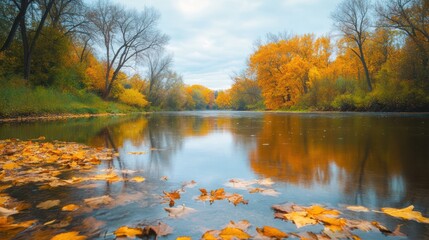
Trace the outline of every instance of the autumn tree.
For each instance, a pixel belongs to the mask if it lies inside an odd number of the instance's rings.
[[[369,0],[343,0],[338,6],[336,10],[332,14],[332,18],[334,21],[334,25],[336,29],[340,31],[345,38],[349,40],[350,48],[353,52],[359,59],[362,65],[365,75],[367,86],[368,91],[372,91],[372,84],[370,74],[364,52],[365,51],[366,43],[370,30],[371,26],[370,11],[370,4]]]
[[[410,40],[405,44],[413,44],[412,48],[418,49],[410,55],[416,56],[420,59],[419,66],[421,66],[421,71],[416,74],[416,78],[422,81],[427,81],[429,78],[429,1],[425,0],[391,0],[387,1],[380,1],[376,8],[380,19],[379,26],[390,29],[397,30],[406,35]]]
[[[313,35],[304,35],[302,36],[296,36],[287,40],[283,40],[261,46],[250,58],[249,67],[251,74],[255,74],[255,78],[262,91],[266,107],[270,109],[276,109],[289,107],[295,104],[301,96],[307,93],[311,85],[311,72],[315,72],[318,69],[325,68],[329,62],[330,50],[329,39],[321,38],[316,40]]]
[[[133,63],[137,64],[141,63],[145,55],[152,51],[156,51],[162,48],[166,44],[168,40],[167,36],[161,33],[157,27],[159,15],[153,8],[146,8],[142,11],[136,11],[126,10],[119,6],[106,1],[100,0],[91,8],[87,16],[93,30],[95,42],[103,48],[104,54],[104,60],[106,65],[104,73],[105,74],[103,98],[107,99],[120,71],[125,67],[129,66]]]

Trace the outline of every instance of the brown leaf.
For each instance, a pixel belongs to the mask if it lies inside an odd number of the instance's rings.
[[[42,209],[49,209],[53,207],[58,206],[60,204],[60,200],[48,200],[46,201],[45,201],[41,203],[40,203],[35,207]]]
[[[227,200],[235,205],[235,206],[241,203],[244,204],[248,204],[248,201],[243,199],[243,196],[239,194],[235,193],[234,194],[226,196]]]
[[[389,230],[389,229],[378,222],[374,221],[373,221],[370,223],[381,231],[379,232],[381,232],[386,235],[389,234],[390,234],[393,232]]]
[[[150,233],[150,231],[153,231],[156,235],[157,236],[165,236],[170,234],[173,232],[173,228],[172,228],[166,224],[165,223],[159,222],[158,225],[152,226],[146,226],[145,229],[145,233]]]
[[[177,190],[169,192],[163,191],[164,195],[163,198],[167,201],[169,202],[169,206],[171,207],[175,205],[175,200],[180,199],[180,194],[179,190]]]

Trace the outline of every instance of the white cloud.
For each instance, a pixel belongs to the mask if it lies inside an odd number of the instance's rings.
[[[238,72],[244,68],[246,60],[253,50],[253,42],[267,33],[291,32],[295,34],[314,33],[321,35],[330,31],[331,27],[330,14],[340,0],[329,1],[324,0],[201,0],[113,0],[131,8],[142,9],[145,5],[155,7],[161,14],[160,29],[171,37],[167,50],[173,53],[175,70],[184,76],[185,84],[200,84],[215,89],[228,88],[232,83],[229,76],[234,72]]]

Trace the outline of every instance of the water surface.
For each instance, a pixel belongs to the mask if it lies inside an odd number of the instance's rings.
[[[101,183],[95,188],[60,187],[41,191],[37,186],[24,186],[7,191],[13,197],[36,204],[49,199],[61,199],[65,204],[78,202],[85,198],[107,194],[124,203],[109,209],[101,209],[75,217],[66,230],[82,229],[82,219],[91,216],[106,223],[99,239],[114,239],[112,232],[122,225],[134,226],[138,224],[163,221],[175,229],[169,240],[181,235],[193,236],[196,240],[208,229],[220,229],[230,221],[249,220],[253,227],[267,225],[277,227],[287,232],[297,232],[296,227],[291,223],[274,219],[271,205],[292,202],[303,205],[320,204],[343,210],[345,205],[362,205],[375,210],[385,207],[405,207],[411,204],[425,216],[429,216],[429,114],[341,113],[272,113],[207,111],[199,112],[159,113],[143,115],[21,123],[1,123],[0,128],[0,139],[12,138],[29,139],[45,136],[47,140],[75,141],[94,146],[102,146],[116,149],[120,155],[114,161],[100,165],[98,171],[113,168],[117,170],[131,170],[147,179],[144,183]],[[391,229],[402,223],[402,231],[412,239],[429,238],[429,225],[396,219],[376,212],[362,213],[343,211],[347,217],[379,221]],[[195,180],[198,186],[187,190],[176,203],[195,208],[198,212],[179,219],[170,219],[163,209],[167,204],[160,204],[159,196],[164,191],[179,189],[183,183]],[[272,186],[281,194],[276,197],[251,194],[246,191],[228,188],[224,185],[232,178],[251,179],[270,178],[276,183]],[[234,206],[226,201],[216,202],[212,205],[194,200],[199,194],[198,188],[214,189],[224,187],[227,192],[241,193],[250,204]],[[42,211],[33,208],[15,216],[15,219],[28,219],[35,216],[41,222],[63,218],[67,215],[57,209]],[[355,232],[363,238],[385,238],[379,233]],[[34,233],[29,230],[16,238],[24,239]],[[320,231],[322,227],[305,227],[305,231]],[[143,155],[133,155],[128,153],[144,151]],[[163,176],[169,177],[167,181],[161,180]]]

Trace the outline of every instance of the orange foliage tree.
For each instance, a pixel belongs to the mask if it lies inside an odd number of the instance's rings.
[[[310,71],[316,72],[320,69],[327,68],[331,50],[329,38],[323,37],[315,39],[314,35],[295,36],[289,39],[276,42],[269,43],[260,47],[250,58],[250,71],[255,75],[265,101],[266,108],[275,109],[289,107],[295,104],[301,96],[307,93],[311,84]]]

